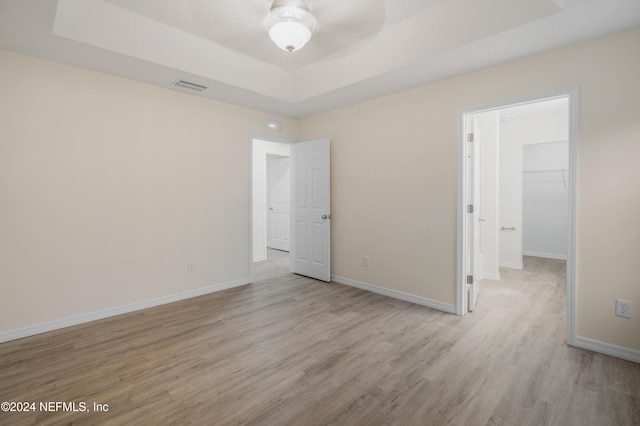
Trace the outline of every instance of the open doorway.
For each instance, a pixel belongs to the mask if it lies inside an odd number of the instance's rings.
[[[276,255],[283,265],[288,257],[288,270],[294,273],[327,282],[331,280],[330,243],[331,226],[330,153],[330,138],[322,138],[294,143],[287,141],[252,138],[250,142],[251,186],[250,253],[249,257],[250,281],[254,283],[254,266],[261,262],[269,262],[270,254]]]
[[[481,301],[480,289],[484,280],[514,279],[524,269],[528,277],[541,273],[557,274],[555,278],[565,280],[566,272],[567,342],[572,344],[575,334],[574,320],[575,316],[575,250],[575,205],[576,123],[575,114],[576,92],[567,92],[478,108],[460,112],[459,214],[457,314],[463,315]]]
[[[288,268],[288,262],[282,261],[288,256],[289,228],[289,166],[290,144],[285,142],[279,142],[255,138],[251,140],[252,152],[252,204],[252,230],[251,234],[252,258],[252,263],[255,264],[272,260],[283,269]]]

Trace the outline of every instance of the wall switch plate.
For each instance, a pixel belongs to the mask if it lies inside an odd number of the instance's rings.
[[[365,267],[369,267],[369,257],[367,256],[363,256],[362,259],[362,265]]]
[[[624,300],[618,299],[616,301],[616,316],[627,318],[631,318],[632,308],[632,303],[633,302]]]
[[[195,272],[195,262],[187,262],[187,272]]]

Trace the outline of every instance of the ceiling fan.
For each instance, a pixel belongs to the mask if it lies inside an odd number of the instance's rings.
[[[266,60],[279,59],[287,63],[291,61],[298,62],[329,55],[377,33],[385,23],[386,3],[393,0],[202,0],[113,0],[103,0],[209,40],[213,42],[248,55]],[[279,40],[283,33],[289,37],[274,43],[270,40]],[[294,51],[296,55],[284,55]],[[304,51],[299,50],[306,45]],[[277,55],[279,50],[283,55]]]
[[[301,49],[310,40],[312,35],[319,28],[315,17],[310,11],[304,0],[274,0],[271,6],[268,14],[264,20],[264,25],[268,32],[270,38],[279,48],[291,52]]]

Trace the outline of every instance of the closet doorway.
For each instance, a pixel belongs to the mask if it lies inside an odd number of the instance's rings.
[[[526,256],[567,261],[569,200],[568,182],[569,164],[569,109],[568,98],[564,97],[497,110],[499,124],[498,139],[498,218],[499,267],[522,270]],[[486,265],[495,270],[495,265],[487,265],[492,259],[485,259]]]
[[[567,342],[572,344],[575,334],[575,250],[575,164],[577,150],[575,108],[577,94],[573,90],[564,93],[460,112],[459,212],[458,217],[459,236],[458,245],[458,289],[457,312],[462,315],[474,309],[476,303],[482,303],[481,286],[489,280],[500,280],[506,273],[511,280],[524,270],[523,280],[530,276],[543,277],[548,273],[566,282]]]

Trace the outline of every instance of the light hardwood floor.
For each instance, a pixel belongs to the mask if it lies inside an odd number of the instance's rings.
[[[640,425],[640,365],[568,346],[564,342],[565,319],[564,262],[526,258],[524,271],[503,270],[501,282],[484,282],[476,312],[460,317],[336,284],[323,283],[287,273],[285,253],[270,251],[270,260],[257,265],[255,284],[2,344],[0,344],[0,401],[85,401],[91,409],[94,402],[108,404],[108,413],[50,412],[0,413],[0,424],[92,424],[313,425],[627,425]]]

